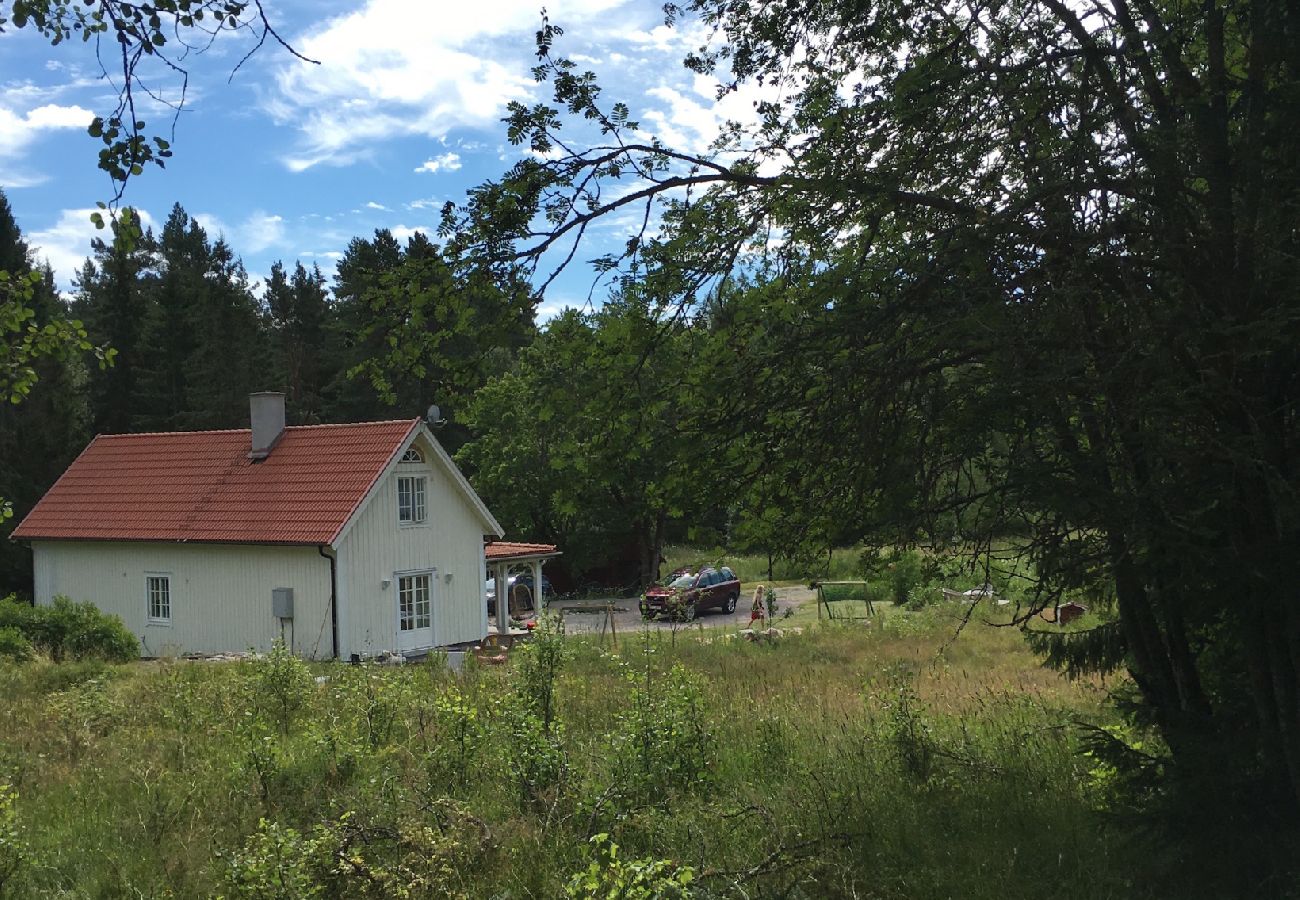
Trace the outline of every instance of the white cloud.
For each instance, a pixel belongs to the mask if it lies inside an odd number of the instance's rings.
[[[649,30],[636,30],[626,33],[625,38],[633,43],[647,46],[660,51],[671,51],[681,49],[687,49],[693,46],[691,42],[693,36],[691,32],[675,27],[660,24]]]
[[[366,208],[379,211],[389,211],[389,208],[375,201],[368,201],[365,205]]]
[[[423,172],[434,174],[440,171],[455,171],[460,169],[462,165],[459,155],[453,152],[449,152],[427,160],[413,171],[418,173]]]
[[[70,290],[73,279],[80,271],[85,259],[91,255],[91,241],[97,237],[106,241],[111,240],[111,232],[108,228],[96,229],[90,218],[96,210],[91,208],[62,210],[57,221],[50,228],[27,232],[26,238],[38,260],[47,261],[54,270],[57,284],[62,291]],[[142,225],[149,228],[157,226],[155,220],[147,211],[136,209]]]
[[[568,308],[578,308],[577,304],[561,299],[556,300],[545,300],[537,305],[535,312],[535,317],[538,325],[544,324],[555,318]]]
[[[48,103],[20,113],[5,106],[0,106],[0,182],[9,187],[22,187],[34,185],[46,180],[46,176],[31,172],[24,167],[14,168],[11,160],[24,154],[43,133],[72,128],[87,128],[94,116],[91,111],[79,106],[66,106]]]
[[[192,218],[204,229],[211,241],[223,237],[237,254],[258,254],[272,247],[281,247],[288,244],[284,219],[278,215],[269,214],[257,209],[240,223],[231,227],[215,214],[203,212],[193,214]]]
[[[256,254],[274,246],[283,245],[285,241],[284,219],[278,215],[270,215],[258,210],[251,215],[236,229],[237,247],[240,251]]]
[[[431,230],[424,226],[416,226],[396,225],[389,229],[395,239],[404,243],[417,233],[427,236]]]
[[[446,201],[436,197],[424,198],[411,201],[405,204],[405,208],[409,210],[441,209]]]
[[[266,287],[269,280],[269,273],[258,272],[246,269],[250,288],[254,295],[260,298],[264,297]]]
[[[210,240],[227,234],[231,231],[221,218],[211,213],[201,212],[192,214],[192,219],[198,223],[207,234]]]
[[[534,85],[529,70],[535,61],[533,35],[540,21],[536,0],[481,0],[472,4],[429,3],[425,0],[368,0],[361,9],[329,20],[315,30],[293,38],[294,47],[322,64],[314,67],[290,59],[278,70],[275,93],[265,104],[278,123],[295,126],[302,134],[300,147],[283,161],[293,172],[321,164],[346,164],[366,155],[376,142],[411,134],[440,140],[456,127],[496,129],[506,102],[531,96]],[[584,24],[592,28],[625,0],[564,0],[547,5],[552,19],[580,33]]]
[[[696,74],[689,85],[673,86],[662,84],[647,91],[648,97],[663,104],[645,111],[641,116],[642,126],[657,136],[668,146],[691,153],[704,154],[718,137],[725,123],[733,121],[745,126],[755,126],[760,121],[755,104],[766,96],[775,96],[775,89],[748,83],[716,100],[719,82],[711,77]]]
[[[29,111],[24,119],[29,128],[46,129],[88,127],[95,114],[81,106],[62,106],[54,104],[47,104]]]

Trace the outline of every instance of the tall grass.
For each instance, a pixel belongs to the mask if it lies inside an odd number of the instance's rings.
[[[453,674],[434,662],[395,669],[305,664],[282,655],[238,664],[168,663],[59,666],[42,663],[0,669],[0,781],[10,822],[0,821],[0,876],[9,853],[16,866],[6,889],[15,896],[456,897],[634,896],[608,892],[611,885],[649,885],[642,897],[1155,897],[1232,887],[1230,877],[1198,870],[1195,856],[1167,847],[1156,857],[1110,814],[1112,781],[1086,753],[1076,721],[1111,726],[1100,682],[1068,682],[1041,667],[1011,630],[969,627],[957,637],[946,610],[885,616],[869,626],[827,626],[760,646],[721,638],[717,631],[640,634],[613,646],[547,633],[504,666]]]

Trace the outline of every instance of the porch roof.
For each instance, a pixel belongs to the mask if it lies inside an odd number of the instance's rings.
[[[487,563],[516,562],[530,560],[548,559],[562,555],[555,545],[549,544],[497,541],[493,541],[485,545],[485,555]]]

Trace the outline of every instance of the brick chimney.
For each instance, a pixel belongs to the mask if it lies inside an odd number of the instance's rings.
[[[259,392],[250,394],[251,450],[247,458],[256,461],[266,459],[285,430],[285,394],[278,392]]]

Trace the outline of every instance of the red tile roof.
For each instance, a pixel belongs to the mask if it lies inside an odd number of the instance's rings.
[[[138,540],[326,545],[338,535],[420,419],[352,424],[288,427],[265,461],[249,461],[250,430],[109,435],[96,437],[12,533],[16,539]]]
[[[485,556],[488,561],[498,561],[515,558],[523,558],[537,556],[553,556],[560,555],[556,545],[546,544],[494,541],[485,546]]]

